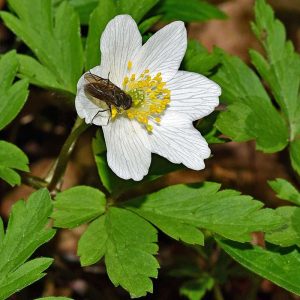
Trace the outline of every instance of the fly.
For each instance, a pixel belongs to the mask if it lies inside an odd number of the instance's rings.
[[[99,110],[96,115],[91,119],[91,124],[100,112],[110,111],[110,115],[112,106],[116,108],[118,112],[122,109],[127,111],[132,105],[132,97],[124,92],[124,91],[114,84],[109,79],[105,79],[89,72],[84,75],[86,82],[84,86],[84,92],[90,96],[89,100],[98,107],[104,110]],[[104,102],[107,106],[107,109],[103,109],[103,104]]]

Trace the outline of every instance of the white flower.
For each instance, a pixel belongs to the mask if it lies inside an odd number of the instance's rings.
[[[122,110],[111,107],[111,117],[109,111],[99,112],[102,108],[96,105],[89,95],[84,92],[84,86],[87,82],[83,74],[78,83],[78,90],[75,102],[78,115],[87,122],[102,126],[107,148],[107,159],[110,167],[120,178],[127,179],[141,180],[147,173],[151,162],[151,153],[158,154],[177,164],[181,163],[191,169],[200,170],[205,167],[203,160],[210,156],[210,150],[205,140],[193,126],[193,121],[210,114],[219,103],[218,97],[221,93],[220,87],[214,82],[199,74],[178,70],[186,50],[187,44],[187,35],[183,22],[177,21],[166,26],[156,33],[143,45],[141,36],[136,23],[129,15],[119,15],[110,21],[103,33],[100,41],[101,57],[101,65],[90,70],[91,73],[109,80],[123,90],[132,97],[132,107],[127,110]]]

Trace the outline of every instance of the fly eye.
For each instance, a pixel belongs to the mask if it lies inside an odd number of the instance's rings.
[[[120,95],[116,95],[115,102],[116,106],[119,107],[120,107],[122,103]]]

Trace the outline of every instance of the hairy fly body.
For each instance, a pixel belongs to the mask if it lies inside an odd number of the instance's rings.
[[[84,88],[85,93],[89,96],[89,100],[99,107],[100,110],[97,113],[93,118],[92,121],[100,112],[109,111],[111,112],[111,107],[114,106],[118,111],[121,109],[128,110],[132,105],[132,100],[131,96],[127,94],[121,89],[110,81],[109,79],[105,79],[89,72],[84,75],[86,82]],[[103,110],[103,104],[106,104],[107,108]]]

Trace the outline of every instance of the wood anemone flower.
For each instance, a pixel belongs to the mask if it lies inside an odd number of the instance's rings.
[[[77,86],[78,90],[75,102],[78,115],[86,121],[102,127],[107,148],[107,158],[109,166],[119,177],[126,179],[141,180],[148,172],[151,161],[151,153],[155,153],[164,157],[173,163],[183,163],[186,167],[196,170],[205,168],[204,160],[210,156],[210,150],[205,140],[193,126],[193,121],[210,114],[219,103],[219,97],[222,91],[217,84],[200,74],[178,70],[186,50],[187,44],[187,36],[183,21],[176,21],[166,26],[154,34],[143,46],[142,37],[134,20],[128,15],[119,15],[110,21],[103,33],[100,41],[101,57],[101,65],[93,68],[88,72],[104,79],[109,78],[108,84],[113,84],[130,96],[132,101],[130,107],[125,109],[112,104],[105,110],[101,104],[108,104],[88,94],[85,87],[87,83],[85,73],[80,79]]]

